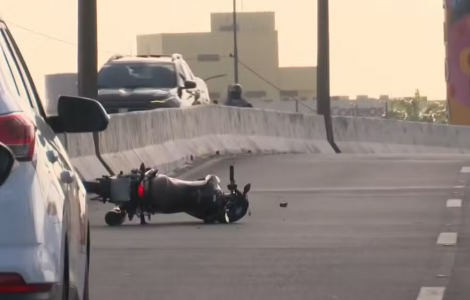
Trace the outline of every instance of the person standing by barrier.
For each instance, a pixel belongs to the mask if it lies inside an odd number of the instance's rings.
[[[242,96],[243,92],[242,86],[239,84],[233,84],[228,87],[228,93],[227,100],[225,103],[226,106],[245,107],[253,107],[253,105],[249,102]]]

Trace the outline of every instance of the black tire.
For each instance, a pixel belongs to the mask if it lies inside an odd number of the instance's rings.
[[[110,226],[119,226],[123,224],[125,220],[126,216],[126,213],[120,212],[114,210],[110,210],[112,211],[107,212],[105,216],[105,222]]]
[[[87,231],[87,247],[86,251],[87,257],[86,264],[85,283],[84,289],[83,300],[89,300],[89,283],[90,263],[91,245],[90,230],[90,226],[88,222]]]
[[[63,279],[62,294],[61,299],[64,300],[68,300],[69,298],[70,290],[69,269],[69,261],[68,244],[68,240],[67,236],[65,237],[64,262]]]

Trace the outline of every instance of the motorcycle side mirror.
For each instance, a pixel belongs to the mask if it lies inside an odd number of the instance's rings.
[[[251,188],[251,184],[250,183],[246,185],[245,186],[243,191],[243,195],[245,195],[249,192]]]

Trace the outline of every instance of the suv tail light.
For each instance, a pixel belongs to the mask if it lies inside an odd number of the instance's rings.
[[[0,141],[10,148],[18,161],[31,161],[34,153],[35,139],[36,128],[34,124],[21,113],[11,113],[13,114],[0,115]]]
[[[52,283],[30,284],[26,283],[21,275],[14,273],[0,273],[0,294],[11,293],[36,293],[47,292],[52,289]]]

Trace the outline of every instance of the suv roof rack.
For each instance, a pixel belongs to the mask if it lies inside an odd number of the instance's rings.
[[[172,54],[150,54],[134,55],[136,56],[130,55],[125,55],[119,54],[113,55],[108,59],[107,63],[112,61],[126,57],[131,57],[150,58],[160,58],[165,57],[172,58],[173,61],[178,60],[182,60],[183,58],[184,57],[180,54],[176,53]]]
[[[159,55],[150,54],[138,55],[135,57],[149,57],[158,58],[165,57],[172,58],[173,62],[175,60],[182,60],[183,58],[183,56],[182,55],[178,53],[173,53],[175,54],[157,54]]]
[[[118,54],[114,54],[116,55],[113,55],[108,59],[106,63],[113,61],[117,59],[120,59],[126,56],[127,55]]]
[[[159,54],[161,55],[148,54],[144,54],[142,55],[136,55],[136,57],[147,57],[156,58],[167,57],[171,57],[171,55]]]

